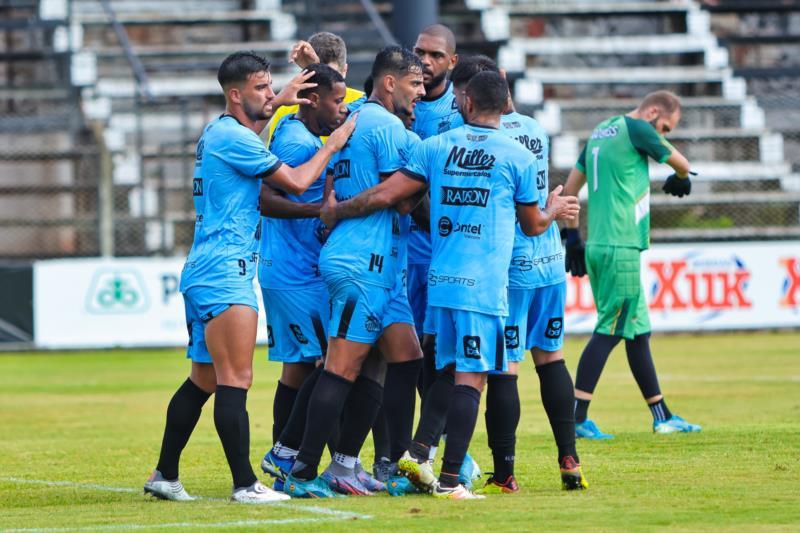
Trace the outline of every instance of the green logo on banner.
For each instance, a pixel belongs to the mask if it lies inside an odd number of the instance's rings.
[[[114,314],[137,313],[146,310],[148,306],[148,299],[144,284],[138,272],[131,270],[114,270],[102,269],[95,272],[86,301],[87,311],[94,314]]]

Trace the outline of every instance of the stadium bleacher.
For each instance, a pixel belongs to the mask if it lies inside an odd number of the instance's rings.
[[[360,1],[264,0],[110,0],[16,0],[3,3],[0,102],[0,133],[5,141],[0,150],[0,257],[86,256],[112,252],[116,255],[181,255],[191,243],[193,215],[189,186],[195,142],[204,124],[224,107],[214,75],[221,59],[234,49],[252,48],[271,59],[278,88],[295,70],[285,58],[293,39],[321,30],[337,32],[348,41],[351,86],[360,86],[377,49],[385,43]],[[513,85],[519,110],[537,117],[552,136],[553,183],[562,181],[592,127],[604,118],[630,110],[647,91],[667,87],[683,97],[683,121],[671,138],[699,172],[692,197],[678,202],[653,194],[653,237],[660,240],[725,239],[747,237],[779,238],[797,236],[800,197],[800,71],[796,53],[800,37],[800,13],[796,2],[731,0],[442,0],[439,18],[457,32],[460,53],[484,53],[497,58]],[[392,2],[373,2],[376,13],[391,26]],[[658,191],[667,169],[653,167],[653,192]],[[112,15],[125,31],[130,47],[126,50],[112,24]],[[140,63],[146,79],[136,79],[130,56]]]
[[[796,236],[800,178],[784,153],[784,136],[772,129],[757,99],[749,95],[747,82],[738,75],[729,53],[712,31],[712,15],[695,1],[612,1],[519,2],[496,0],[493,6],[503,9],[506,18],[494,17],[506,28],[497,32],[510,35],[498,53],[499,64],[515,78],[515,96],[522,110],[534,113],[553,137],[554,182],[564,179],[592,127],[605,117],[629,111],[644,94],[657,88],[667,88],[681,95],[685,107],[684,120],[670,137],[699,173],[693,197],[681,204],[653,195],[653,237],[662,240],[709,240],[753,236],[761,226],[770,236]],[[668,171],[654,166],[651,173],[655,193]],[[687,228],[682,225],[694,221],[697,228]],[[724,201],[715,197],[723,191]]]

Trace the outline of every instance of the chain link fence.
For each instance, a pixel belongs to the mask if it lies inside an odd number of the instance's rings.
[[[191,186],[196,142],[204,125],[224,110],[223,96],[162,97],[146,100],[137,97],[113,98],[104,121],[92,121],[85,112],[86,100],[67,83],[42,83],[49,71],[62,81],[69,73],[20,66],[19,55],[13,56],[0,45],[0,259],[99,256],[169,256],[186,254],[192,242],[194,215]],[[660,190],[667,169],[654,167],[651,216],[654,241],[753,239],[797,237],[800,233],[800,73],[791,70],[798,62],[793,35],[800,35],[800,14],[789,12],[775,18],[714,14],[712,26],[728,43],[734,75],[747,75],[746,89],[739,98],[725,94],[720,81],[686,84],[554,84],[545,87],[543,106],[520,106],[520,111],[537,116],[544,124],[558,117],[551,152],[551,187],[563,182],[593,126],[610,116],[630,111],[647,91],[664,88],[672,89],[684,98],[682,122],[669,138],[699,170],[690,198],[667,197]],[[568,57],[539,55],[527,68],[608,68],[660,61],[657,66],[691,68],[703,60],[690,54],[651,59],[632,54],[572,55]],[[642,28],[622,20],[579,26],[589,22],[552,18],[544,22],[512,21],[512,31],[527,35],[569,35],[585,30],[629,34],[642,33]],[[734,40],[761,35],[767,30],[783,37],[766,43]],[[666,21],[653,21],[647,32],[682,31],[681,26],[662,28]],[[348,84],[359,88],[362,81],[351,77]]]

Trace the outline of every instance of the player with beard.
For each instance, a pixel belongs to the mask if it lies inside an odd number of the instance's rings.
[[[334,153],[344,145],[353,129],[353,122],[339,129],[309,161],[295,168],[283,163],[265,148],[258,135],[277,105],[309,102],[296,99],[297,91],[311,87],[305,81],[311,74],[302,72],[277,98],[271,88],[272,81],[268,61],[252,52],[236,52],[222,61],[217,77],[226,97],[226,112],[207,125],[198,143],[193,184],[194,205],[197,212],[193,244],[181,275],[180,289],[184,297],[189,341],[187,356],[192,362],[190,375],[170,401],[158,465],[144,487],[145,492],[167,500],[191,500],[178,478],[179,458],[200,416],[203,405],[215,392],[214,422],[233,477],[232,500],[244,503],[267,503],[283,499],[283,495],[267,488],[257,480],[249,461],[249,421],[246,406],[247,393],[252,383],[252,361],[257,329],[257,303],[252,284],[258,257],[258,242],[261,232],[258,204],[261,181],[296,195],[302,194],[318,177]]]
[[[463,125],[463,118],[459,112],[448,76],[458,61],[455,36],[449,28],[441,24],[434,24],[423,29],[418,36],[413,49],[422,62],[423,78],[426,95],[415,107],[415,119],[412,129],[423,140]],[[427,281],[431,250],[429,227],[429,207],[426,199],[414,213],[409,234],[408,275],[408,297],[413,311],[416,330],[422,344],[425,363],[423,368],[420,392],[424,402],[425,394],[435,378],[435,343],[430,326],[427,332],[424,327],[427,305]],[[397,457],[391,457],[374,464],[374,470],[378,479],[386,479],[396,471]],[[475,461],[468,454],[462,474],[462,481],[470,485],[473,478],[480,476],[480,471]],[[431,461],[436,455],[436,446],[431,447]],[[386,394],[391,394],[391,374]]]
[[[536,201],[536,163],[532,154],[498,131],[500,115],[506,108],[508,85],[498,73],[484,72],[475,76],[465,88],[465,102],[461,109],[466,125],[420,143],[403,169],[381,184],[343,202],[327,197],[320,216],[330,226],[338,220],[364,216],[408,198],[431,187],[431,218],[437,221],[437,231],[433,234],[429,297],[436,337],[436,361],[440,371],[430,393],[441,383],[448,383],[451,394],[430,397],[426,402],[409,452],[397,464],[417,486],[443,499],[474,499],[478,497],[459,483],[459,474],[476,422],[481,394],[489,371],[505,371],[504,317],[507,312],[507,280],[514,238],[515,218],[528,236],[541,233],[556,219],[573,217],[579,208],[577,197],[559,197],[560,187],[553,191],[544,210],[540,210]],[[441,419],[446,419],[449,432],[441,474],[437,480],[429,460],[430,447],[441,430]]]
[[[636,109],[624,115],[609,118],[595,127],[565,185],[565,191],[575,194],[588,182],[588,237],[585,249],[576,220],[566,224],[566,269],[576,276],[588,274],[597,308],[597,323],[591,337],[580,358],[575,383],[575,415],[577,436],[590,439],[611,439],[611,435],[603,433],[588,416],[589,405],[605,364],[613,348],[623,339],[629,366],[653,417],[653,431],[658,434],[681,432],[699,432],[702,428],[671,413],[661,392],[649,345],[650,324],[645,294],[640,277],[641,252],[650,245],[650,184],[648,158],[669,165],[675,172],[666,180],[663,189],[666,193],[681,197],[691,192],[690,165],[686,158],[665,139],[664,135],[675,129],[681,117],[680,100],[669,91],[656,91],[647,95]]]
[[[380,378],[361,371],[372,347],[376,344],[389,365],[403,365],[402,382],[396,386],[392,404],[385,406],[392,439],[410,438],[413,422],[416,383],[421,365],[421,350],[411,324],[394,323],[386,327],[397,300],[398,262],[401,229],[397,211],[389,207],[362,218],[355,218],[333,229],[320,255],[320,270],[331,297],[330,335],[325,367],[318,378],[310,399],[305,430],[297,459],[285,482],[284,491],[295,497],[332,497],[331,485],[341,492],[349,492],[351,476],[338,473],[336,457],[329,470],[335,480],[318,478],[318,467],[325,444],[336,426],[346,403],[360,408],[360,420],[348,409],[347,417],[358,430],[342,430],[336,452],[350,456],[341,466],[352,472],[357,452],[372,426],[384,397]],[[359,111],[359,123],[343,154],[332,163],[331,194],[346,199],[380,182],[381,176],[391,174],[401,168],[418,138],[407,130],[398,115],[412,113],[415,104],[424,94],[421,65],[411,51],[390,45],[379,52],[372,67],[373,93]]]

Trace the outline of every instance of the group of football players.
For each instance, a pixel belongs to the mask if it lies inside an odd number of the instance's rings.
[[[251,52],[236,52],[224,60],[217,75],[226,97],[226,112],[206,126],[197,147],[193,189],[196,217],[194,241],[181,277],[190,342],[191,373],[169,403],[159,462],[144,491],[169,500],[192,500],[179,479],[178,460],[210,395],[215,394],[214,422],[233,476],[233,501],[264,504],[293,497],[426,493],[444,499],[478,499],[489,493],[519,492],[514,470],[517,425],[520,419],[519,366],[529,350],[539,379],[542,403],[552,428],[563,489],[587,488],[575,444],[577,436],[607,438],[585,415],[594,385],[579,401],[562,353],[566,291],[565,254],[556,220],[567,223],[567,271],[580,276],[587,266],[577,224],[578,192],[590,172],[584,154],[566,184],[549,191],[549,137],[534,119],[515,112],[504,73],[486,56],[457,56],[453,31],[439,23],[423,29],[412,49],[389,45],[378,52],[363,92],[346,86],[347,64],[345,42],[325,31],[295,45],[289,58],[303,69],[277,96],[272,91],[268,61]],[[276,479],[271,489],[259,481],[250,464],[249,418],[246,408],[258,322],[253,280],[257,274],[267,314],[268,360],[283,363],[273,402],[273,442],[260,467]],[[658,116],[636,116],[628,127],[648,144],[641,153],[665,162],[676,152],[661,136],[678,122],[665,119],[673,95],[657,93],[641,110],[659,109]],[[485,420],[494,471],[478,486],[479,469],[468,453],[484,388],[486,392]],[[681,431],[659,394],[645,393],[654,415]],[[360,451],[371,431],[376,454],[370,473],[361,465]],[[591,342],[630,337],[614,322],[610,331],[598,329]],[[670,187],[689,185],[687,162]],[[438,443],[444,442],[440,473],[433,473]],[[327,446],[332,461],[320,474],[319,467]],[[655,373],[648,347],[643,369]],[[414,429],[415,406],[419,394],[422,412]],[[639,121],[654,129],[642,135]],[[632,330],[630,344],[644,335]],[[576,407],[583,418],[576,428]]]

